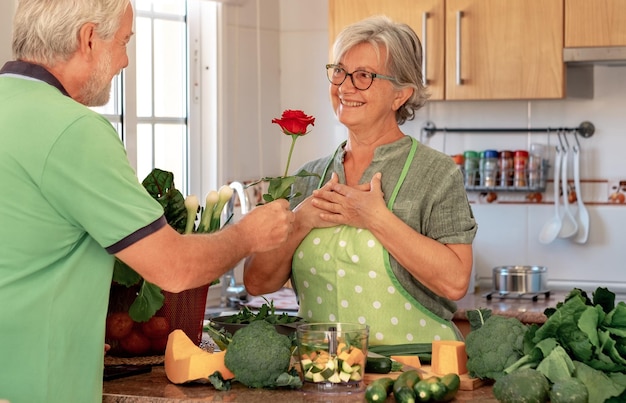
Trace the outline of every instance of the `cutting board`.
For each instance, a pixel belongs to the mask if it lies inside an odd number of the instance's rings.
[[[487,381],[476,378],[471,378],[468,374],[460,375],[460,390],[475,390],[482,386],[487,384]],[[398,371],[396,372],[391,372],[387,374],[383,374],[365,373],[364,378],[365,384],[369,384],[375,380],[384,377],[389,377],[395,380],[403,371]],[[440,376],[432,372],[430,365],[422,365],[421,367],[416,369],[421,375],[422,379],[435,375]],[[415,369],[416,368],[405,366],[404,365],[403,370]]]

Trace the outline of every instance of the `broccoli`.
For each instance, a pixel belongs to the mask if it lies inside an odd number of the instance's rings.
[[[278,333],[274,326],[263,320],[252,322],[235,333],[227,347],[224,360],[226,367],[233,372],[237,381],[249,387],[258,388],[272,388],[285,385],[285,375],[289,369],[291,358],[291,347],[292,343],[289,337]],[[289,383],[293,387],[300,387],[302,382],[297,383]],[[276,380],[283,375],[279,384]]]
[[[502,403],[544,403],[548,401],[550,388],[549,383],[545,376],[535,369],[529,368],[523,368],[505,375],[496,380],[493,389],[493,393],[497,400]]]
[[[483,326],[470,332],[466,337],[467,367],[470,376],[486,379],[498,379],[504,375],[504,369],[512,365],[524,355],[524,335],[529,329],[517,319],[493,315],[485,320]]]

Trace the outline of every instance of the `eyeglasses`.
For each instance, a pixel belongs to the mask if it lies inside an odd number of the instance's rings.
[[[362,70],[356,70],[352,73],[348,73],[345,69],[338,65],[334,64],[327,64],[326,67],[328,80],[334,85],[338,86],[344,83],[345,79],[349,76],[355,88],[362,91],[366,90],[371,86],[374,79],[375,78],[383,79],[393,81],[397,80],[393,77],[387,76]]]

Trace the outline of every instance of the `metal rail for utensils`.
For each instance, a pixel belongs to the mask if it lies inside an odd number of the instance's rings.
[[[431,137],[438,132],[461,133],[459,132],[470,133],[496,133],[517,132],[521,133],[528,132],[541,132],[545,133],[558,132],[575,132],[585,138],[591,137],[595,131],[595,127],[591,122],[587,121],[582,122],[578,127],[568,128],[561,127],[547,128],[446,128],[439,128],[431,121],[427,121],[422,128],[422,132],[426,133],[426,137]]]

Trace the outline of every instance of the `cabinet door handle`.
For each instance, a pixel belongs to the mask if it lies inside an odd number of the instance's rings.
[[[456,84],[460,86],[463,84],[461,76],[461,20],[463,16],[463,11],[459,10],[457,11],[456,26]]]
[[[428,12],[424,12],[422,18],[422,66],[423,84],[425,87],[428,83],[427,68],[427,42],[428,44],[427,37],[427,21],[429,16]]]

